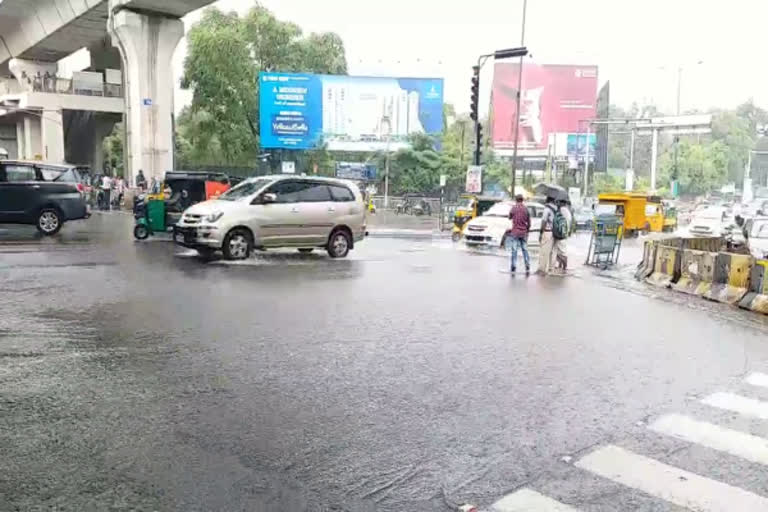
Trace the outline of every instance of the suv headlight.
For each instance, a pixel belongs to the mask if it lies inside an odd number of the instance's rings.
[[[223,215],[223,212],[219,211],[217,211],[207,215],[204,219],[205,221],[209,223],[214,223],[218,221]]]

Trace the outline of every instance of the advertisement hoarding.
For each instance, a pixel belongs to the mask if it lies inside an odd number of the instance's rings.
[[[582,160],[586,157],[587,147],[587,136],[586,132],[581,134],[567,134],[567,153],[569,157]],[[589,146],[590,162],[595,160],[597,145],[597,134],[593,133],[589,133]]]
[[[526,63],[523,67],[518,148],[525,150],[546,150],[550,133],[576,133],[587,129],[582,120],[593,119],[596,115],[596,99],[598,80],[597,66],[567,65],[541,65]],[[516,113],[516,98],[520,68],[519,63],[496,62],[492,90],[492,141],[495,149],[511,149],[514,144],[514,129]]]
[[[466,177],[466,183],[465,188],[466,192],[471,193],[482,193],[482,166],[469,165],[467,170]]]
[[[337,178],[355,180],[374,180],[376,177],[376,166],[372,164],[357,162],[337,162],[335,174]]]
[[[407,135],[418,133],[437,134],[442,132],[443,80],[438,78],[396,78],[288,73],[260,73],[260,88],[259,95],[261,148],[308,149],[326,146],[328,150],[361,151],[396,150],[407,146]]]

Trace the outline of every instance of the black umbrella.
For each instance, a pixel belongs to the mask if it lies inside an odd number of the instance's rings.
[[[568,192],[562,187],[558,185],[546,183],[542,183],[535,184],[534,190],[537,195],[540,195],[553,198],[556,202],[562,200],[564,201],[569,199]]]

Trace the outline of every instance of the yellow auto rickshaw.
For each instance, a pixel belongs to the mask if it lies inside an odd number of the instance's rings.
[[[596,215],[607,214],[617,215],[623,217],[624,237],[631,237],[636,236],[641,230],[649,230],[649,224],[646,215],[646,207],[648,203],[648,199],[646,195],[641,193],[610,193],[610,194],[598,194],[598,204],[595,211]]]
[[[453,220],[452,237],[452,241],[459,241],[463,235],[464,228],[469,221],[482,214],[495,204],[503,200],[497,197],[486,197],[469,194],[465,194],[459,197],[459,205],[457,206]]]
[[[645,208],[646,222],[645,231],[656,232],[661,232],[664,230],[665,216],[664,207],[661,199],[657,196],[648,196]]]

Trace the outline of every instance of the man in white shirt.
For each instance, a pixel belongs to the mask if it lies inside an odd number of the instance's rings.
[[[110,210],[111,206],[111,196],[112,182],[112,178],[105,174],[102,178],[101,188],[102,194],[102,209]]]

